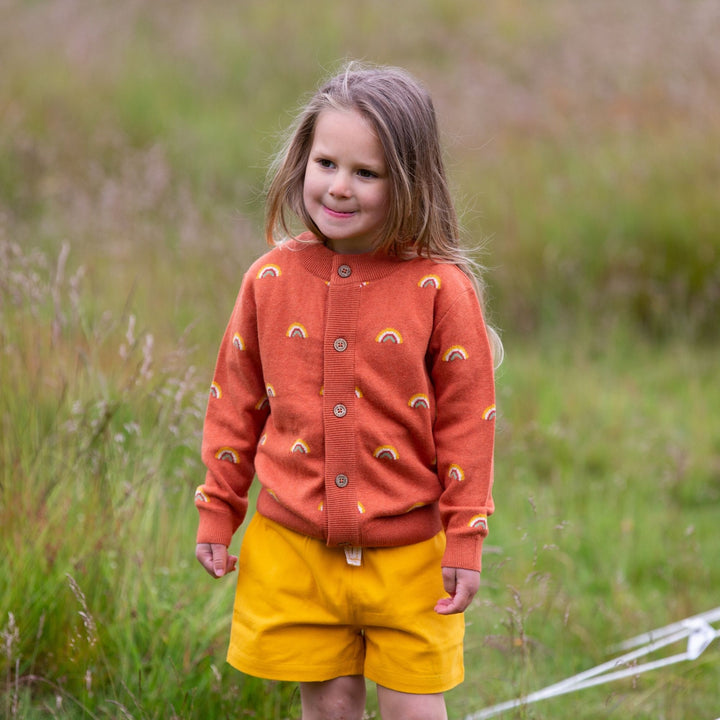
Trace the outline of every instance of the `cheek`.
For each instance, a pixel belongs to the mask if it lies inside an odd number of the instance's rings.
[[[306,171],[303,183],[303,199],[305,203],[313,199],[312,198],[317,196],[319,191],[318,186],[319,185],[318,180],[312,170],[308,169]]]
[[[388,188],[376,193],[375,197],[374,206],[378,214],[386,215],[389,211],[390,207],[390,194]]]
[[[302,197],[304,205],[307,207],[309,202],[311,202],[312,198],[312,181],[310,177],[306,174],[303,184],[303,188]]]

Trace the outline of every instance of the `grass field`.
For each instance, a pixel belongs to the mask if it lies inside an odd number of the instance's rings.
[[[483,246],[493,321],[502,331],[507,356],[498,373],[496,504],[479,596],[467,614],[466,682],[447,696],[453,719],[543,687],[611,658],[613,646],[630,637],[720,605],[720,385],[717,381],[720,304],[720,49],[720,9],[708,0],[545,2],[442,0],[355,3],[143,2],[0,1],[0,716],[10,718],[299,718],[296,688],[242,677],[223,663],[233,591],[230,581],[213,583],[194,560],[194,489],[204,474],[198,455],[202,420],[215,353],[245,267],[261,252],[262,186],[269,156],[293,110],[320,78],[346,56],[403,65],[425,81],[437,101],[452,178],[468,239]],[[720,657],[717,642],[696,660],[506,713],[507,718],[713,719],[719,716]]]

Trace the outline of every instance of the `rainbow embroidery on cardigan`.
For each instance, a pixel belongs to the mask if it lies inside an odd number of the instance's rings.
[[[271,384],[267,384],[266,387],[266,391],[268,399],[269,398],[275,397],[275,392],[274,388]]]
[[[384,328],[376,337],[376,342],[381,343],[388,343],[399,344],[403,343],[403,338],[399,331],[393,328]]]
[[[286,333],[287,337],[294,338],[303,338],[303,339],[308,337],[306,329],[302,324],[298,323],[292,323],[288,328]]]
[[[209,499],[203,491],[202,486],[201,486],[196,489],[194,497],[196,501],[207,503],[209,503]]]
[[[448,362],[459,360],[466,360],[469,356],[467,352],[461,345],[456,345],[451,347],[444,353],[442,357],[443,361]]]
[[[428,503],[422,502],[416,502],[410,506],[405,512],[406,514],[418,508],[423,507]]]
[[[291,450],[292,453],[296,453],[309,454],[309,446],[301,439],[297,439],[293,444]]]
[[[238,332],[234,333],[232,343],[235,348],[241,351],[245,351],[245,344],[243,339]]]
[[[423,276],[419,282],[418,281],[418,286],[424,288],[431,287],[437,289],[441,288],[441,279],[436,275],[430,275]]]
[[[357,506],[358,510],[360,514],[364,514],[365,512],[365,507],[359,502],[358,501]]]
[[[264,396],[256,403],[255,408],[257,410],[261,410],[265,408],[269,405],[269,400],[267,396]]]
[[[487,523],[487,515],[476,515],[472,518],[468,524],[468,527],[479,528],[486,532],[488,528]]]
[[[239,454],[233,448],[227,447],[221,447],[215,454],[215,458],[219,460],[226,461],[236,464],[239,462]]]
[[[362,392],[359,387],[356,386],[354,390],[355,397],[359,399],[364,397],[363,393]],[[324,385],[320,387],[319,394],[320,396],[324,396]]]
[[[482,415],[483,419],[488,420],[495,419],[496,415],[496,406],[493,404],[485,409]]]
[[[220,399],[222,396],[222,390],[219,384],[215,380],[211,384],[210,392],[210,396],[216,399]]]
[[[379,447],[374,451],[373,456],[378,459],[384,459],[395,460],[399,459],[399,454],[396,448],[392,446],[388,445],[384,445]]]
[[[259,279],[279,277],[282,274],[279,266],[272,264],[266,264],[261,267],[258,272],[256,277]]]
[[[430,405],[429,397],[425,394],[421,393],[417,393],[410,398],[408,402],[408,405],[413,408],[422,408],[429,409]]]
[[[451,464],[448,470],[448,476],[451,480],[455,480],[461,482],[465,479],[465,475],[463,469],[459,465],[455,464]]]

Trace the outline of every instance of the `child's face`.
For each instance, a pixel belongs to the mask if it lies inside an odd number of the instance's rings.
[[[363,253],[373,249],[386,221],[390,199],[390,186],[384,154],[379,140],[369,122],[356,111],[327,109],[321,112],[317,119],[305,173],[303,195],[306,210],[333,250],[342,253]]]

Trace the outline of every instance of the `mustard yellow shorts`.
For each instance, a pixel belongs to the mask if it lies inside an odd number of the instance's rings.
[[[362,675],[378,684],[400,692],[426,694],[446,691],[463,681],[463,615],[440,616],[433,609],[438,599],[447,596],[443,588],[440,563],[446,541],[443,533],[418,544],[394,548],[363,548],[361,566],[349,565],[343,548],[328,548],[324,542],[295,533],[256,513],[250,522],[243,539],[238,566],[238,580],[228,658],[229,664],[246,674],[276,680],[307,682],[323,681],[346,675]]]

